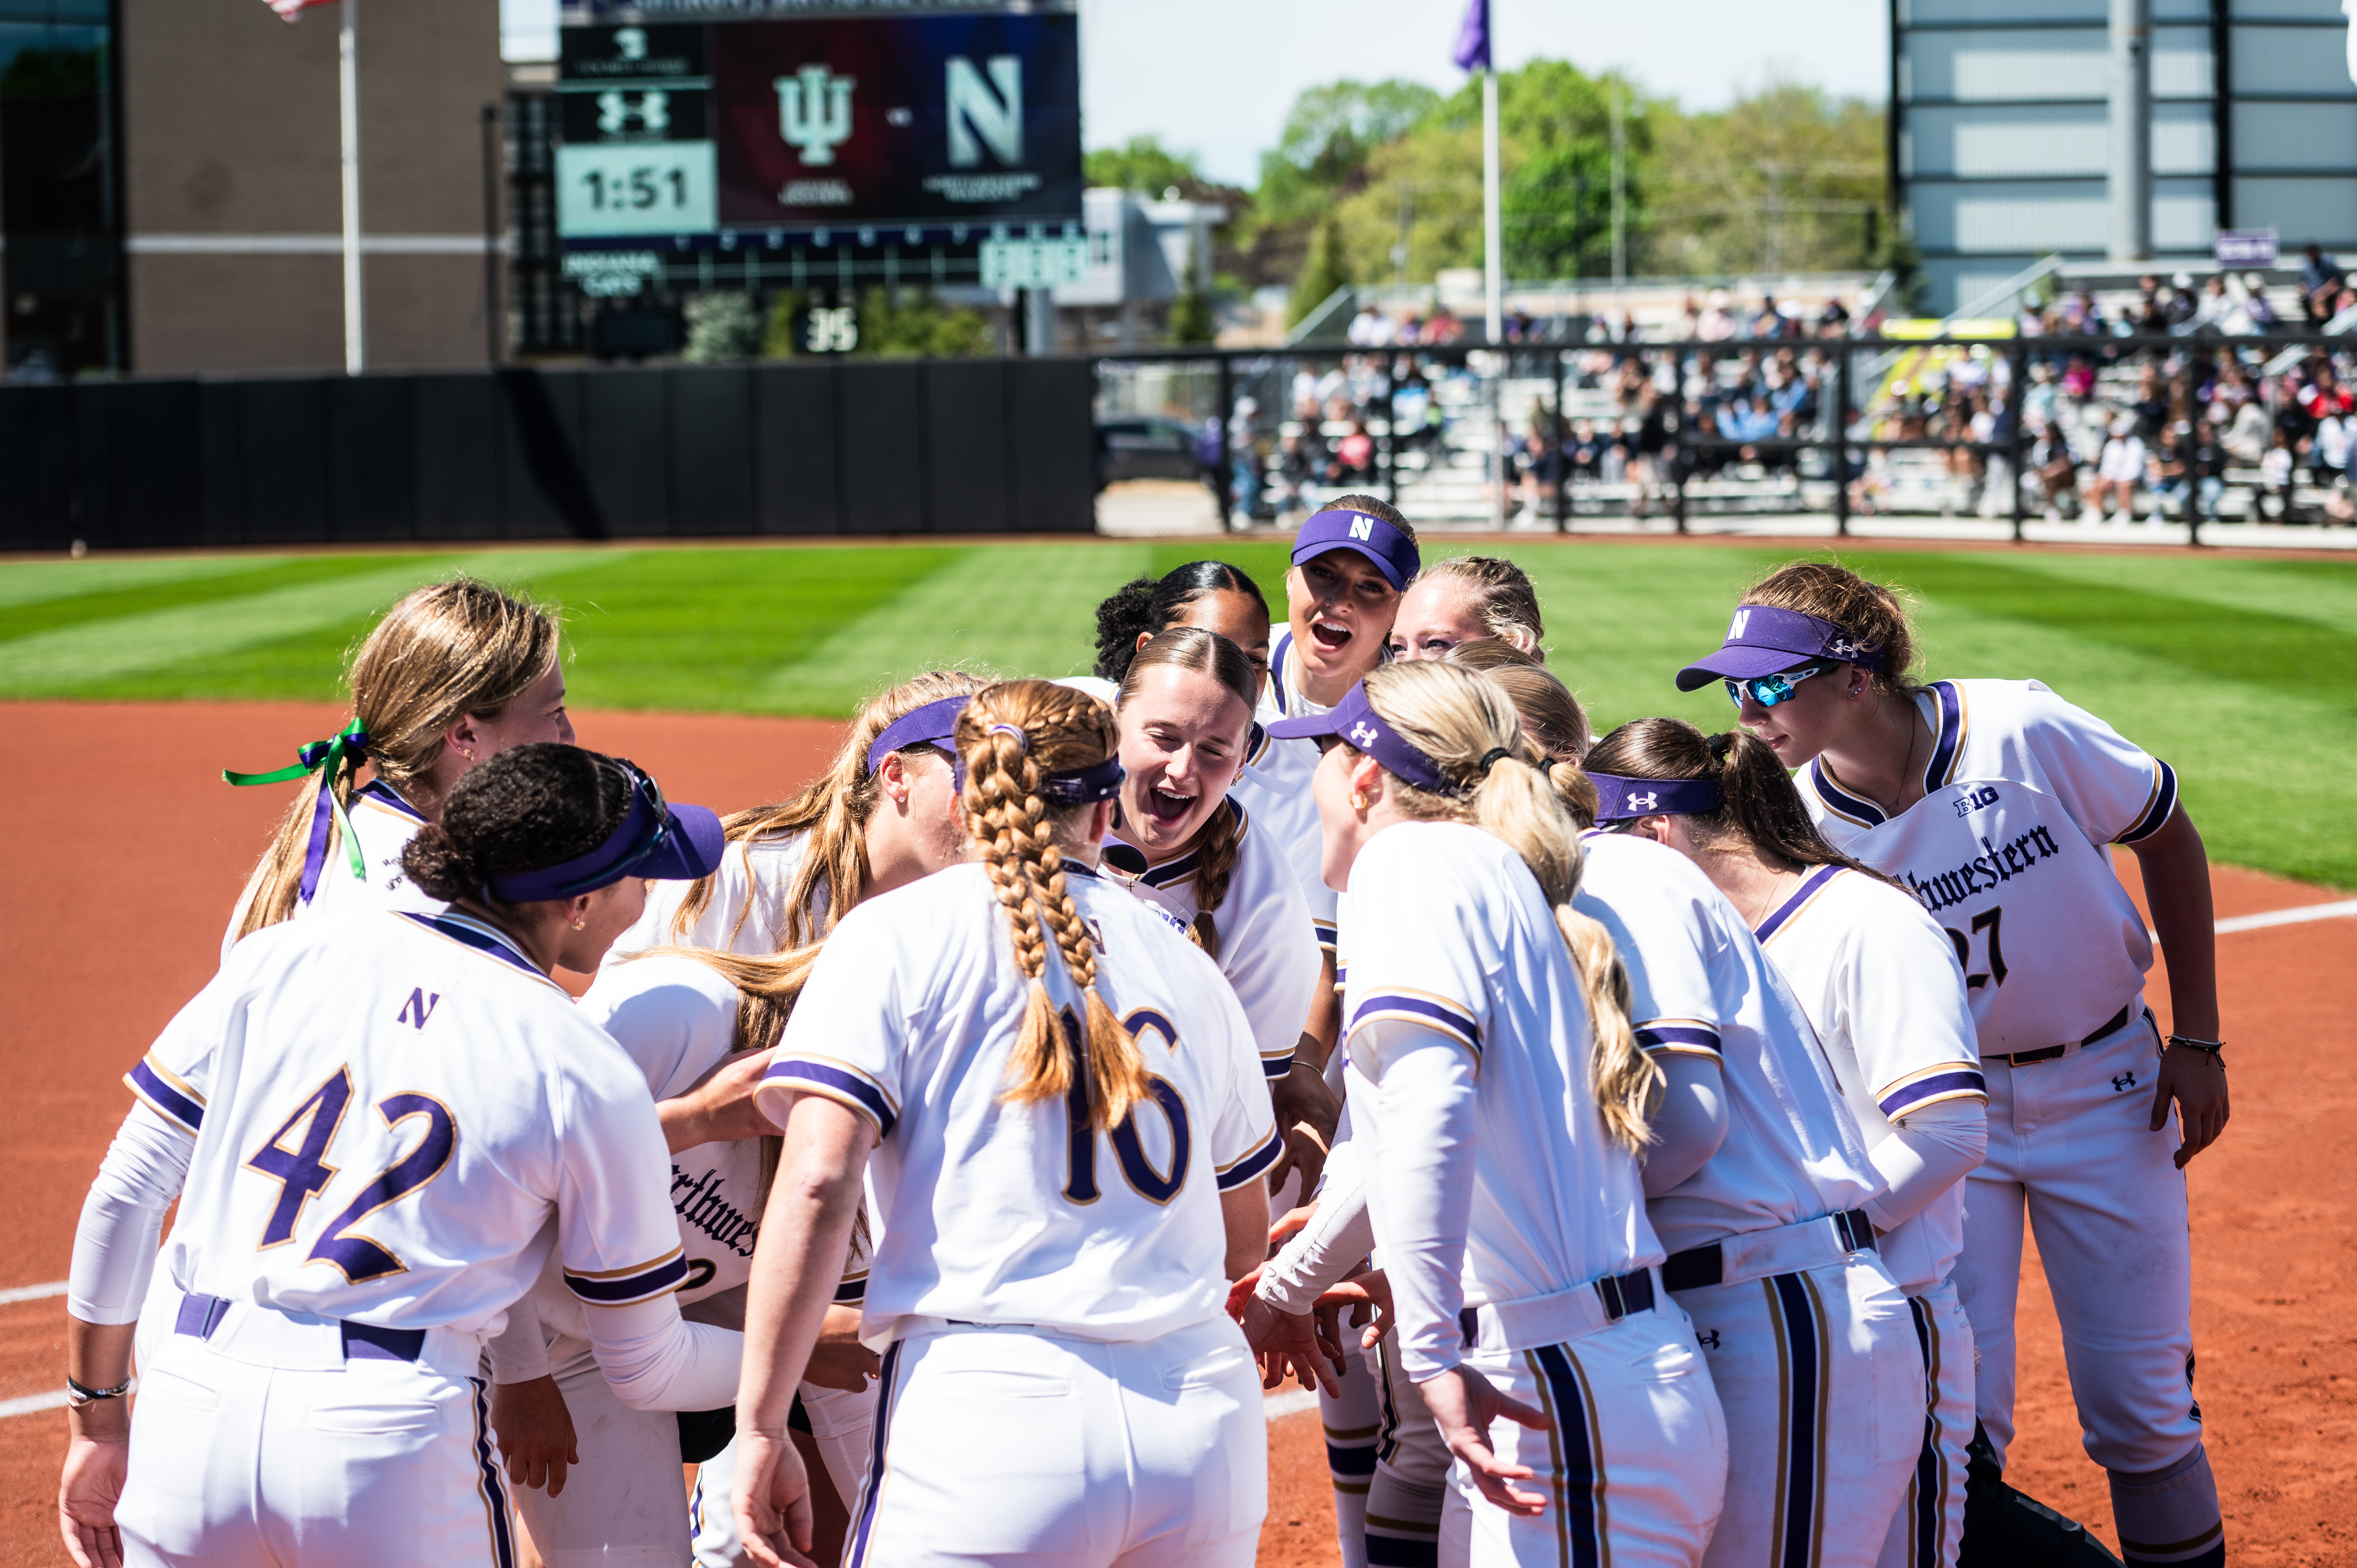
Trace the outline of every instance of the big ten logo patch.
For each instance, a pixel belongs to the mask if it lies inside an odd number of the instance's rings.
[[[1996,804],[1999,798],[1998,791],[1993,785],[1963,788],[1952,803],[1956,817],[1962,819],[1975,811]]]

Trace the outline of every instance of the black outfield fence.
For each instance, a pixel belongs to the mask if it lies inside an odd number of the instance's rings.
[[[1090,360],[1046,359],[920,361],[828,361],[765,365],[123,381],[0,388],[0,551],[208,546],[630,537],[1088,532],[1093,525],[1094,453]]]

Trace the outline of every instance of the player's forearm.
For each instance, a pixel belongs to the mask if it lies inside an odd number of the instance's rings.
[[[1227,1281],[1237,1281],[1261,1265],[1266,1252],[1269,1215],[1267,1188],[1263,1181],[1255,1178],[1221,1194],[1225,1245],[1224,1271]]]
[[[1255,1294],[1280,1310],[1297,1314],[1308,1312],[1319,1294],[1345,1278],[1373,1249],[1373,1229],[1363,1176],[1360,1143],[1355,1137],[1337,1144],[1325,1167],[1325,1179],[1318,1193],[1316,1213],[1265,1266]]]
[[[1642,1156],[1642,1188],[1649,1198],[1671,1192],[1701,1170],[1722,1144],[1729,1126],[1729,1111],[1718,1058],[1688,1052],[1664,1052],[1655,1058],[1664,1072],[1663,1094],[1649,1120],[1652,1141]]]
[[[1331,950],[1322,950],[1319,978],[1312,995],[1308,1015],[1295,1052],[1297,1061],[1308,1062],[1314,1069],[1322,1072],[1339,1039],[1341,1021],[1341,997],[1335,985],[1335,961]]]
[[[737,1401],[738,1428],[782,1435],[795,1388],[802,1381],[847,1255],[861,1194],[861,1176],[874,1136],[872,1124],[831,1101],[806,1095],[797,1101],[789,1122],[785,1150],[764,1214],[748,1283],[745,1364]]]
[[[164,1215],[183,1187],[194,1143],[142,1103],[126,1116],[85,1199],[76,1231],[69,1279],[68,1305],[72,1316],[91,1325],[128,1325],[137,1320],[154,1268]]]
[[[130,1378],[135,1324],[96,1325],[68,1316],[67,1376],[88,1389],[114,1389]],[[118,1437],[128,1432],[129,1401],[120,1397],[96,1402],[70,1412],[70,1426],[75,1436],[106,1439]]]
[[[1474,1189],[1474,1091],[1470,1061],[1461,1045],[1432,1029],[1388,1023],[1354,1037],[1353,1050],[1365,1040],[1380,1053],[1381,1079],[1375,1086],[1376,1112],[1364,1152],[1376,1238],[1394,1298],[1402,1358],[1411,1378],[1419,1381],[1457,1365],[1463,1338],[1458,1317],[1462,1303],[1461,1271]]]
[[[2197,829],[2180,806],[2160,831],[2132,846],[2138,858],[2154,925],[2167,963],[2172,1030],[2182,1035],[2212,1039],[2220,1038],[2216,989],[2214,912],[2206,852]]]
[[[1917,1214],[1982,1163],[1987,1144],[1986,1101],[1977,1099],[1959,1099],[1928,1106],[1907,1116],[1892,1128],[1892,1136],[1876,1144],[1869,1156],[1885,1179],[1887,1188],[1864,1206],[1877,1230],[1886,1233]]]

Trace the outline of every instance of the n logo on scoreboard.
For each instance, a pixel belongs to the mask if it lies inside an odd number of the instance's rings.
[[[415,988],[396,1016],[396,1021],[411,1023],[417,1029],[422,1030],[439,999],[438,993],[429,996],[419,988]]]
[[[945,86],[950,161],[953,167],[973,167],[980,166],[985,144],[1001,164],[1020,165],[1024,158],[1024,116],[1021,59],[1019,56],[1003,55],[987,59],[988,84],[972,59],[954,56],[947,59]]]

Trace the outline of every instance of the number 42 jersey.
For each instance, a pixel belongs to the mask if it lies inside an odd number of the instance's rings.
[[[385,1327],[493,1335],[543,1271],[551,1209],[566,1284],[587,1303],[618,1305],[670,1293],[687,1273],[669,1195],[670,1159],[645,1079],[626,1053],[494,929],[464,917],[369,909],[273,926],[241,941],[215,978],[173,1019],[127,1079],[139,1099],[196,1144],[164,1264],[182,1290]]]
[[[1842,788],[1821,757],[1799,771],[1794,779],[1817,827],[1835,847],[1903,884],[1945,930],[1962,963],[1982,1056],[2005,1055],[2079,1041],[2137,997],[2153,956],[2142,918],[2115,875],[2106,845],[2136,843],[2162,829],[2176,809],[2177,783],[2171,768],[2036,682],[1974,680],[1937,682],[1916,699],[1934,736],[1920,801],[1895,818]]]

